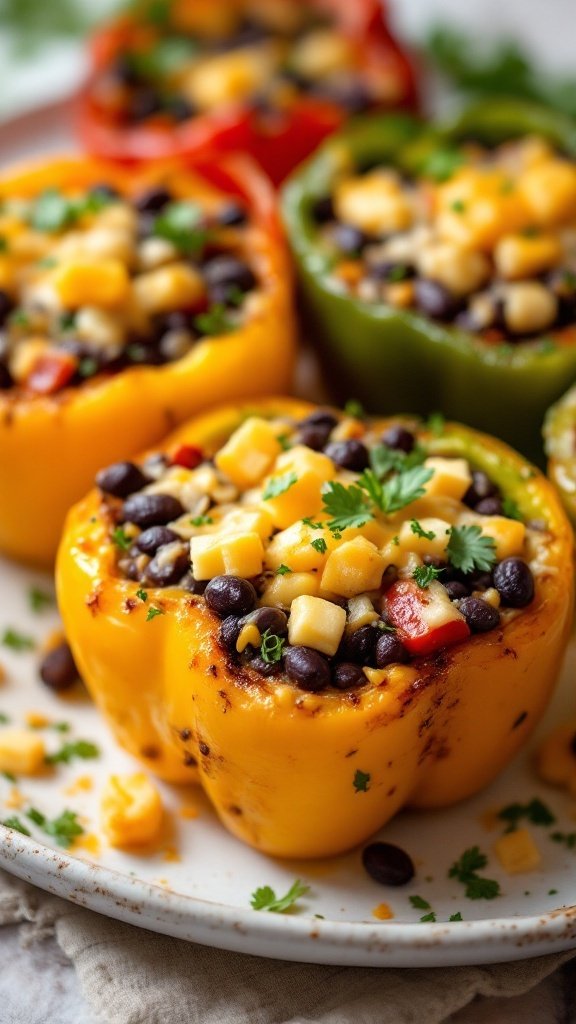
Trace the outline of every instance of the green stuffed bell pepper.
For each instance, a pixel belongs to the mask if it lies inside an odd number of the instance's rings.
[[[548,475],[559,491],[573,524],[576,525],[576,386],[574,386],[550,409],[545,419],[544,430],[545,449],[548,457]]]
[[[538,461],[542,461],[541,424],[546,410],[576,378],[576,125],[545,108],[514,101],[490,101],[474,106],[446,124],[426,126],[409,117],[365,117],[331,140],[289,180],[283,195],[284,216],[298,266],[305,309],[313,336],[321,348],[326,372],[340,397],[353,394],[371,411],[392,413],[407,409],[425,415],[437,409],[506,439]]]

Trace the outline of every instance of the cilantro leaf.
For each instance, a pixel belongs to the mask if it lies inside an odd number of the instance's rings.
[[[196,527],[200,527],[206,525],[210,525],[214,522],[213,518],[208,515],[200,515],[190,519],[190,524]]]
[[[292,885],[285,895],[281,897],[277,897],[275,891],[269,886],[264,886],[256,889],[251,896],[251,906],[256,910],[265,910],[269,912],[280,913],[284,913],[295,905],[298,899],[306,895],[310,892],[310,887],[297,879]]]
[[[282,576],[292,573],[293,571],[291,568],[284,564],[280,564],[275,570],[275,574]]]
[[[22,652],[34,649],[35,643],[33,638],[25,634],[19,632],[11,627],[7,627],[2,635],[1,644],[17,652]]]
[[[204,222],[204,215],[201,205],[190,201],[185,200],[167,204],[159,215],[155,218],[151,234],[171,242],[181,252],[189,256],[198,255],[203,248],[208,236],[208,232]]]
[[[445,416],[440,412],[434,412],[429,415],[425,425],[428,430],[437,437],[442,436],[445,428]]]
[[[266,630],[263,635],[260,650],[261,656],[264,662],[268,664],[275,664],[281,661],[286,639],[270,632],[270,630]]]
[[[433,910],[420,918],[420,923],[435,923],[437,919],[436,914]]]
[[[433,476],[433,470],[420,465],[400,471],[382,484],[382,494],[379,506],[384,513],[389,514],[398,511],[424,495],[425,491],[424,486]]]
[[[327,550],[327,544],[324,538],[317,538],[311,541],[311,545],[317,552],[321,554],[325,554]]]
[[[121,551],[128,551],[132,545],[132,539],[127,534],[122,526],[116,526],[112,533],[112,540]]]
[[[481,899],[490,900],[500,896],[500,885],[497,880],[486,878],[479,876],[472,876],[466,881],[465,896],[472,900]]]
[[[5,826],[26,836],[31,836],[31,833],[28,829],[17,816],[12,816],[3,820],[2,823]]]
[[[465,161],[465,157],[461,150],[446,146],[439,147],[429,152],[421,162],[419,170],[422,175],[440,183],[448,181]]]
[[[427,456],[426,450],[420,445],[416,444],[411,452],[407,453],[403,451],[390,448],[384,445],[375,446],[370,452],[369,456],[372,469],[381,480],[393,470],[405,470],[422,464]]]
[[[46,608],[55,604],[55,599],[52,593],[35,586],[30,588],[28,595],[28,600],[31,610],[36,613],[40,613]]]
[[[431,565],[420,565],[413,570],[412,577],[421,589],[426,589],[429,587],[430,583],[436,580],[444,570],[441,568],[437,568]]]
[[[74,207],[71,201],[67,198],[56,188],[50,188],[43,190],[33,204],[30,220],[31,226],[38,231],[50,233],[55,233],[62,230],[72,224],[76,218]]]
[[[576,832],[568,833],[554,832],[549,837],[553,842],[565,845],[570,850],[576,849]]]
[[[165,614],[164,610],[160,608],[153,606],[149,606],[146,618],[146,622],[150,621],[156,617]]]
[[[374,518],[370,502],[362,489],[354,484],[347,487],[338,482],[331,481],[323,495],[324,511],[331,517],[327,524],[331,532],[339,533],[347,528],[356,527],[361,527]]]
[[[437,535],[432,531],[425,531],[422,527],[420,523],[415,519],[410,519],[410,527],[413,534],[418,537],[432,541]]]
[[[417,909],[428,910],[432,909],[430,903],[418,895],[414,895],[409,897],[409,900],[413,908]]]
[[[46,759],[47,763],[52,764],[64,763],[68,764],[75,758],[85,760],[99,757],[100,751],[98,747],[90,741],[82,740],[78,740],[63,745],[59,751],[53,754],[47,755]]]
[[[148,598],[148,594],[143,588],[139,588],[136,592],[136,596],[143,602],[147,602]]]
[[[130,57],[130,64],[139,76],[150,79],[163,79],[177,71],[197,53],[197,45],[193,39],[182,36],[167,36],[158,40],[154,45],[145,50],[131,52]]]
[[[461,912],[457,912],[449,916],[449,922],[454,922],[461,921],[463,920]]]
[[[478,846],[474,846],[465,850],[461,856],[452,866],[449,871],[449,877],[454,877],[460,880],[481,869],[487,865],[487,858],[485,854],[481,852]]]
[[[465,573],[468,573],[476,569],[482,571],[490,571],[496,562],[496,544],[492,537],[484,536],[479,526],[475,525],[466,525],[461,527],[455,526],[451,527],[447,550],[447,554],[451,565]]]
[[[77,813],[66,809],[58,817],[48,821],[44,824],[43,829],[47,835],[52,836],[60,847],[67,848],[72,844],[73,840],[84,833],[84,828],[77,822]]]
[[[272,477],[266,485],[262,494],[263,500],[270,500],[284,493],[296,483],[298,478],[295,472],[291,471],[276,477]]]
[[[358,769],[355,773],[353,782],[354,788],[356,792],[366,792],[368,791],[371,779],[371,774],[362,771]]]
[[[202,334],[210,336],[215,336],[231,332],[234,328],[234,323],[227,313],[226,308],[222,303],[214,303],[208,310],[195,317],[194,324]]]
[[[482,899],[491,900],[500,895],[500,885],[496,880],[485,878],[476,873],[487,865],[487,856],[480,851],[479,847],[475,846],[465,850],[459,859],[449,868],[448,877],[454,877],[465,886],[465,896],[470,899]]]
[[[504,516],[513,519],[521,521],[522,520],[522,516],[520,512],[519,507],[515,500],[509,497],[505,497],[502,502],[502,508]]]

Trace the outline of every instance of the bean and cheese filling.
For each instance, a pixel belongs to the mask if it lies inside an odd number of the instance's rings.
[[[553,329],[557,338],[572,342],[576,317],[576,165],[539,137],[526,137],[489,150],[476,145],[433,151],[423,162],[418,177],[404,175],[401,170],[381,166],[343,176],[336,182],[332,195],[316,203],[315,215],[321,235],[333,258],[333,280],[338,289],[369,303],[385,303],[400,309],[415,310],[435,320],[468,330],[490,343],[524,341]]]
[[[171,453],[155,454],[139,465],[125,461],[102,470],[97,479],[112,540],[117,546],[117,572],[139,583],[138,597],[154,603],[146,588],[179,587],[198,596],[221,618],[219,641],[233,663],[312,691],[333,687],[344,691],[383,680],[390,665],[407,662],[496,628],[532,602],[543,523],[524,524],[514,503],[504,497],[488,476],[461,457],[431,455],[416,436],[417,424],[397,423],[381,434],[370,422],[320,409],[302,420],[247,418],[219,450],[207,452],[186,444]]]
[[[112,374],[134,365],[170,363],[187,355],[201,338],[232,332],[248,318],[257,300],[257,277],[249,262],[250,226],[244,206],[209,190],[196,199],[159,186],[127,196],[105,181],[83,191],[67,192],[49,188],[33,200],[5,199],[0,209],[0,389],[35,394],[53,394],[101,374]]]
[[[388,68],[365,70],[361,48],[339,30],[330,17],[294,0],[247,0],[243,2],[167,3],[162,23],[150,16],[151,5],[143,4],[140,13],[143,22],[112,67],[95,82],[94,99],[102,111],[119,122],[134,124],[148,122],[176,124],[233,104],[245,104],[262,113],[287,110],[304,95],[331,102],[352,113],[397,100],[401,86]]]

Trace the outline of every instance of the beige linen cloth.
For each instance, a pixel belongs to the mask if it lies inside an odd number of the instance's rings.
[[[61,949],[74,964],[84,995],[98,1019],[107,1024],[422,1024],[440,1024],[478,996],[513,997],[528,992],[575,955],[576,951],[506,965],[415,970],[342,968],[288,963],[212,949],[165,937],[114,921],[74,906],[0,872],[0,925],[26,923],[28,941],[54,934]]]

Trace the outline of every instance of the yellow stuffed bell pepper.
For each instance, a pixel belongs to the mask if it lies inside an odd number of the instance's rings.
[[[340,853],[367,839],[403,806],[441,807],[465,798],[490,782],[525,742],[543,712],[555,684],[571,625],[573,584],[572,532],[553,488],[541,474],[499,441],[452,423],[432,430],[413,419],[369,421],[287,399],[270,399],[247,407],[225,408],[191,422],[136,465],[112,465],[98,475],[98,488],[70,512],[57,562],[58,597],[68,638],[84,680],[122,745],[161,777],[179,783],[199,780],[228,830],[265,853],[288,857],[318,857]]]
[[[289,264],[270,185],[247,157],[230,155],[214,165],[199,160],[189,170],[172,162],[136,171],[82,158],[55,160],[6,173],[0,180],[0,451],[0,551],[28,562],[48,566],[54,557],[65,513],[90,485],[98,466],[141,450],[194,413],[224,399],[240,398],[286,388],[291,380],[294,341]]]

